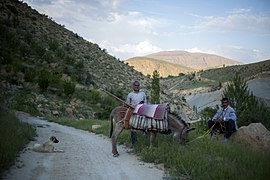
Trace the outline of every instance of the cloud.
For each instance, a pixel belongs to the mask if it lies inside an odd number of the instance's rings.
[[[186,49],[184,50],[192,53],[202,53],[213,54],[217,54],[214,50],[208,49],[202,49],[195,47],[194,48]]]
[[[38,7],[39,11],[43,11],[42,12],[51,16],[55,19],[59,19],[68,17],[72,19],[81,20],[78,17],[86,16],[88,19],[92,19],[100,21],[110,21],[111,19],[111,13],[114,12],[118,11],[119,6],[123,0],[101,0],[103,1],[95,0],[90,0],[92,1],[84,0],[77,1],[75,0],[41,0],[37,1],[31,0],[25,0],[25,2],[30,3],[32,4],[34,8]]]
[[[265,14],[252,14],[251,10],[249,9],[245,9],[241,8],[243,9],[235,9],[228,12],[230,13],[226,16],[202,16],[194,14],[189,14],[192,16],[196,18],[197,18],[196,25],[190,26],[181,26],[184,28],[194,29],[194,31],[198,31],[198,30],[202,32],[207,31],[218,31],[225,32],[230,31],[251,32],[256,32],[264,33],[270,35],[270,20],[269,15]]]
[[[144,41],[142,41],[136,44],[127,44],[117,45],[113,45],[108,42],[103,42],[101,45],[101,47],[109,47],[108,52],[114,55],[115,56],[119,57],[123,60],[125,60],[128,58],[136,56],[144,56],[153,53],[158,52],[163,50],[159,47],[155,46],[150,42],[146,40]]]
[[[216,52],[219,54],[231,59],[243,62],[244,63],[252,63],[268,59],[270,59],[270,52],[263,52],[259,50],[255,49],[251,49],[243,47],[239,45],[232,45],[228,46],[223,46],[217,47]]]
[[[195,47],[194,48],[186,49],[184,50],[193,53],[197,52],[202,53],[214,54],[222,56],[228,58],[245,63],[252,63],[258,61],[267,60],[265,59],[270,59],[270,52],[266,53],[256,49],[251,49],[245,48],[241,46],[237,45],[232,45],[228,46],[218,46],[214,48],[216,49],[203,49]]]

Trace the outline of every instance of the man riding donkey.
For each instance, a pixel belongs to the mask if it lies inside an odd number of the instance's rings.
[[[133,145],[137,140],[137,135],[136,130],[141,130],[145,132],[149,132],[150,136],[150,147],[152,147],[156,137],[157,132],[164,133],[173,132],[174,134],[173,138],[181,143],[186,142],[188,132],[194,128],[190,129],[188,126],[181,118],[169,113],[169,106],[167,103],[161,104],[147,104],[147,98],[145,93],[140,90],[140,82],[137,80],[133,82],[133,91],[129,93],[125,102],[123,101],[123,105],[113,109],[110,115],[110,135],[112,142],[112,152],[114,157],[117,157],[119,154],[117,150],[117,140],[119,136],[123,129],[131,129],[131,141]],[[113,122],[115,122],[116,126],[113,133]]]

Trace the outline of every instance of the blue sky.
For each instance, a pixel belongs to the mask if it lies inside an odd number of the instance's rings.
[[[98,44],[101,48],[105,48],[108,53],[122,60],[137,56],[142,56],[161,51],[172,50],[183,50],[191,52],[201,52],[220,55],[229,58],[246,63],[258,62],[263,60],[270,59],[270,0],[154,0],[23,0],[29,5],[41,13],[49,16],[55,21],[81,36],[85,39]]]

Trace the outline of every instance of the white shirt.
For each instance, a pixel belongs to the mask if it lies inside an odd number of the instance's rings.
[[[132,92],[131,92],[128,94],[126,102],[131,105],[134,106],[138,104],[139,104],[142,100],[144,104],[147,103],[146,96],[144,92],[142,91],[137,92],[139,93],[135,93],[134,91]]]

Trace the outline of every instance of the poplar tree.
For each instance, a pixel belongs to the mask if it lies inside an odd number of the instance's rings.
[[[160,85],[159,83],[160,79],[160,75],[158,71],[156,70],[154,70],[152,77],[152,81],[151,96],[151,103],[154,104],[159,104],[160,102]]]

